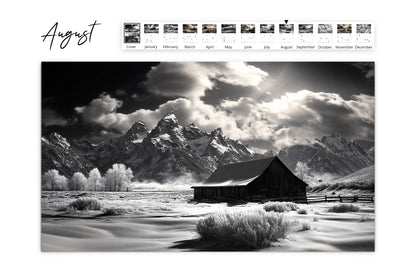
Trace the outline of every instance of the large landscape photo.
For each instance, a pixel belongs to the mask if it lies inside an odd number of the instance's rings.
[[[375,251],[375,149],[374,129],[375,121],[374,62],[42,62],[41,189],[41,251]]]

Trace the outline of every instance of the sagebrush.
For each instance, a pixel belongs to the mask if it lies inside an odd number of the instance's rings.
[[[359,207],[352,204],[338,204],[333,206],[328,209],[328,212],[339,213],[352,212],[356,212],[360,210],[360,208]]]
[[[299,208],[295,203],[291,202],[268,202],[263,205],[263,209],[267,212],[272,211],[277,212],[281,213],[279,212],[295,211],[299,209]]]
[[[299,214],[308,214],[308,211],[305,209],[300,209],[296,212]]]
[[[244,249],[252,250],[270,247],[272,243],[278,241],[278,239],[285,238],[291,230],[292,222],[287,220],[283,214],[271,212],[272,213],[265,212],[263,209],[233,212],[219,212],[212,214],[198,222],[196,228],[200,240],[212,242],[221,246],[221,248]]]
[[[127,209],[123,208],[111,207],[107,208],[102,209],[102,214],[100,214],[104,216],[108,216],[121,215],[127,213]]]
[[[88,210],[101,210],[102,206],[100,202],[97,199],[93,198],[85,197],[81,197],[68,204],[67,209],[68,210],[77,210],[81,211]]]

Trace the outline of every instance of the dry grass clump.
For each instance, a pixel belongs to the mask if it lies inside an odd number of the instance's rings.
[[[68,210],[77,210],[81,211],[88,210],[99,210],[102,208],[101,204],[98,200],[94,198],[85,197],[81,197],[68,204],[67,209]]]
[[[278,239],[285,238],[291,229],[292,222],[287,220],[283,214],[273,212],[269,213],[259,209],[255,210],[232,212],[219,212],[212,214],[198,222],[196,228],[200,240],[216,243],[223,249],[226,248],[244,250],[250,250],[270,247],[272,243],[278,241]]]
[[[127,210],[123,208],[111,207],[107,208],[104,208],[102,211],[101,217],[102,216],[108,216],[121,215],[127,213]]]
[[[301,230],[303,231],[310,230],[311,228],[311,226],[310,221],[302,221],[301,224]]]
[[[372,215],[367,214],[366,215],[362,215],[359,220],[358,222],[365,222],[374,221],[374,217],[370,216]]]
[[[295,211],[299,209],[299,208],[295,203],[291,202],[268,202],[263,205],[263,209],[267,212],[268,212],[272,211],[282,213],[280,212]]]
[[[356,212],[360,210],[360,208],[354,205],[350,204],[338,204],[333,206],[328,209],[328,212],[339,213],[352,212]]]
[[[308,211],[305,209],[300,209],[296,212],[299,214],[308,214]]]

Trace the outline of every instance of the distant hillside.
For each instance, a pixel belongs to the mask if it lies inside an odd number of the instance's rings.
[[[343,194],[341,195],[350,194],[373,194],[375,186],[375,169],[374,165],[362,169],[355,172],[346,176],[330,181],[332,182],[325,183],[312,187],[308,187],[308,194],[330,194],[334,195]]]
[[[366,167],[355,172],[340,178],[331,181],[331,183],[336,183],[357,182],[373,182],[375,178],[375,168],[373,164],[372,166]]]
[[[316,139],[312,144],[306,145],[295,145],[284,148],[279,152],[278,157],[284,162],[287,167],[293,171],[299,161],[306,163],[313,173],[325,173],[337,176],[345,176],[367,167],[374,165],[374,153],[367,151],[360,146],[364,144],[363,142],[351,141],[338,134],[333,134],[330,136],[325,136],[320,139]],[[366,144],[365,147],[371,149],[370,144]]]

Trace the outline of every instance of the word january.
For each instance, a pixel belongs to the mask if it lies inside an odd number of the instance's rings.
[[[59,38],[61,40],[59,45],[60,49],[64,49],[70,42],[73,37],[77,39],[77,45],[80,46],[87,42],[91,43],[93,33],[94,29],[97,25],[101,25],[101,23],[98,23],[95,19],[94,23],[88,25],[89,28],[81,32],[69,30],[65,32],[58,31],[58,22],[55,23],[46,34],[41,36],[44,43],[50,37],[50,44],[49,49],[51,50],[53,46],[55,38]]]

